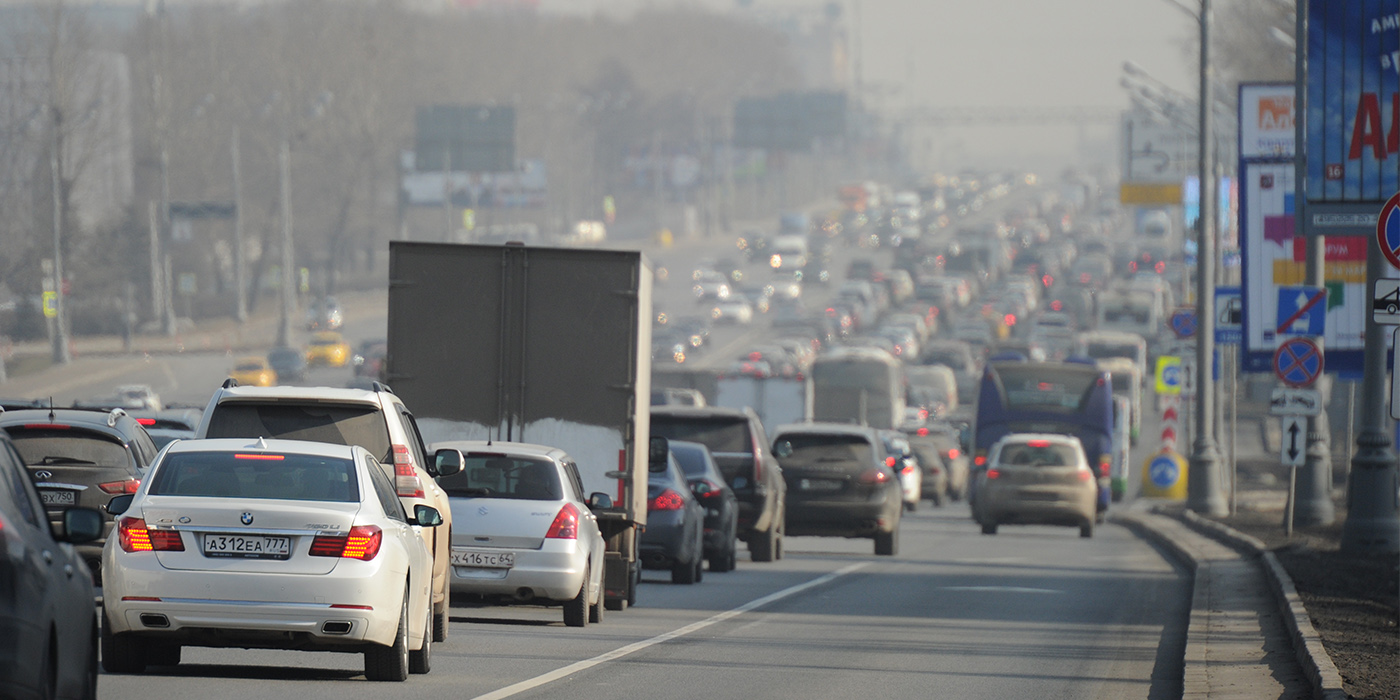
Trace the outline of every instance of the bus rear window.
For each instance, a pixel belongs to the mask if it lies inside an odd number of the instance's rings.
[[[1099,378],[1096,373],[1067,371],[1060,369],[1048,372],[1045,367],[1003,367],[997,368],[1005,393],[1008,408],[1042,408],[1073,409],[1079,406],[1087,391]]]

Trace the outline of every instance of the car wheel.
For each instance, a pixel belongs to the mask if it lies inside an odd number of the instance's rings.
[[[1080,525],[1080,538],[1092,538],[1094,530],[1094,522],[1091,520],[1087,520]]]
[[[696,583],[696,568],[693,562],[687,562],[677,561],[672,565],[671,578],[673,584],[677,584],[688,585]]]
[[[874,550],[876,555],[883,556],[893,556],[897,554],[898,548],[898,527],[890,532],[880,532],[876,533],[874,538],[875,544]]]
[[[99,625],[95,616],[91,632],[91,640],[87,662],[85,666],[85,675],[83,687],[78,697],[82,700],[96,700],[99,670],[99,652],[100,638]]]
[[[703,578],[704,568],[705,563],[702,552],[698,550],[694,565],[695,571],[695,579],[696,583],[702,582]]]
[[[993,535],[997,534],[998,526],[996,522],[983,522],[981,529],[983,535]]]
[[[178,666],[181,659],[181,645],[168,642],[150,642],[147,651],[147,664],[153,666]]]
[[[563,620],[565,625],[571,627],[584,627],[589,623],[588,606],[588,584],[591,573],[585,568],[585,574],[578,594],[572,599],[565,602],[563,606]]]
[[[605,587],[600,579],[598,589],[597,602],[589,605],[589,621],[592,625],[604,622],[606,608],[605,601]]]
[[[917,508],[917,502],[905,501],[903,504],[903,510],[906,512],[915,512]]]
[[[749,541],[749,548],[752,561],[757,562],[770,562],[775,560],[778,544],[778,536],[775,524],[769,530],[757,533]]]
[[[364,652],[365,662],[365,675],[368,681],[403,681],[407,679],[409,670],[408,627],[407,619],[409,590],[406,586],[404,595],[396,637],[390,646],[374,646]]]
[[[139,638],[129,635],[117,635],[112,633],[110,622],[105,620],[102,627],[101,644],[102,668],[109,673],[141,674],[145,671],[147,664],[146,646]]]
[[[711,573],[722,573],[732,571],[734,567],[735,557],[735,546],[731,543],[730,547],[725,550],[715,554],[709,558],[709,569]]]
[[[442,611],[433,613],[431,632],[434,643],[446,641],[448,634],[448,609],[450,606],[448,601],[444,601],[442,605]]]
[[[946,497],[943,491],[935,489],[931,492],[930,499],[934,507],[943,507]]]
[[[434,621],[437,617],[432,611],[433,605],[429,604],[429,617],[426,623],[420,648],[409,652],[409,673],[414,674],[427,674],[431,671],[432,645],[434,638]]]

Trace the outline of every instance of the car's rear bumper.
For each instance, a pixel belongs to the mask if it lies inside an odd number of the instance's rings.
[[[1094,519],[1097,508],[1098,493],[1095,485],[1085,489],[1011,488],[1002,487],[992,488],[983,487],[985,492],[979,495],[986,520],[999,523],[1054,524],[1075,526]]]
[[[515,554],[515,565],[509,569],[469,567],[452,565],[449,583],[453,593],[489,597],[509,597],[522,602],[538,599],[553,601],[565,601],[576,597],[584,581],[584,573],[588,565],[588,553],[576,542],[561,540],[546,541],[540,550],[520,549],[501,549]]]
[[[894,498],[894,504],[885,498],[864,502],[804,500],[800,501],[789,499],[786,516],[786,531],[788,535],[803,536],[864,537],[893,530],[897,522],[901,497]]]
[[[647,526],[640,538],[638,546],[639,554],[645,568],[668,568],[677,562],[694,560],[697,556],[693,542],[686,536],[694,537],[693,531],[687,528],[682,517],[668,517],[679,516],[680,512],[664,515],[655,512],[649,513]]]

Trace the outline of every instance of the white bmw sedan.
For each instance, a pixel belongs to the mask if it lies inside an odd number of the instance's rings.
[[[428,673],[431,657],[431,556],[414,528],[440,525],[441,514],[423,504],[406,514],[392,484],[373,456],[361,447],[285,440],[218,439],[175,442],[164,450],[135,495],[115,497],[107,508],[119,518],[103,552],[105,621],[102,627],[102,664],[109,673],[140,673],[148,666],[178,665],[182,646],[295,649],[364,653],[366,678],[403,681],[409,673]]]
[[[438,479],[449,499],[453,520],[450,585],[455,599],[466,596],[497,603],[541,605],[562,604],[564,624],[578,627],[603,620],[605,599],[603,581],[605,544],[573,460],[560,449],[521,443],[466,441],[437,442],[432,449],[453,449],[464,455],[462,472]]]

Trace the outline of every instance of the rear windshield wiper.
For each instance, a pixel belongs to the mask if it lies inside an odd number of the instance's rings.
[[[95,465],[96,462],[71,457],[59,456],[46,456],[38,463],[41,465],[64,464],[80,464]]]
[[[480,488],[456,488],[447,490],[448,497],[458,497],[483,496],[491,494],[492,490],[489,488],[482,487]]]

